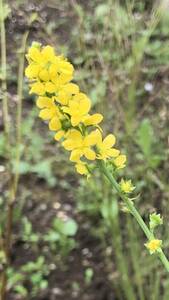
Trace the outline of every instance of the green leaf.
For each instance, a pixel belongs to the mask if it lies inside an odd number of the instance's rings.
[[[16,285],[14,288],[15,292],[20,295],[24,297],[26,297],[28,294],[28,292],[26,288],[22,285]]]
[[[74,221],[76,220],[70,219],[64,223],[63,232],[66,236],[74,236],[76,234],[78,227],[77,223]]]

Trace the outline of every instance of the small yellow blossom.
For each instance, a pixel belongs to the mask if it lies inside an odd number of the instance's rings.
[[[82,156],[84,156],[89,160],[94,160],[96,159],[96,155],[95,151],[91,149],[91,146],[93,146],[96,144],[97,140],[97,136],[95,131],[91,132],[89,135],[85,136],[84,136],[77,130],[72,130],[68,133],[68,137],[67,138],[62,144],[65,149],[69,151],[73,151],[71,153],[70,160],[75,162],[79,161]]]
[[[68,105],[70,100],[73,100],[73,97],[77,94],[79,93],[79,88],[76,84],[70,83],[65,84],[61,89],[60,89],[56,98],[56,101],[63,105]]]
[[[153,239],[149,241],[149,242],[145,244],[146,248],[150,251],[150,254],[152,254],[156,252],[160,252],[161,251],[162,241],[162,240],[157,239]]]
[[[120,152],[120,151],[114,148],[112,148],[114,145],[116,140],[114,135],[110,134],[103,140],[102,139],[102,135],[100,131],[98,129],[97,132],[97,146],[99,154],[97,156],[98,159],[102,159],[105,160],[105,159],[113,157],[114,158],[118,156]]]
[[[49,70],[50,79],[55,85],[60,86],[65,84],[69,82],[73,77],[73,73],[74,69],[71,63],[67,62],[63,57],[55,57],[55,61],[50,65]]]
[[[131,180],[126,180],[126,182],[123,178],[120,183],[120,185],[122,192],[127,193],[131,193],[135,188],[132,184]]]
[[[73,100],[70,100],[69,102],[69,106],[67,107],[63,107],[63,111],[68,114],[70,115],[71,119],[72,126],[76,126],[82,121],[84,116],[89,112],[91,106],[91,102],[89,98],[84,94],[83,93],[79,93],[74,96]]]

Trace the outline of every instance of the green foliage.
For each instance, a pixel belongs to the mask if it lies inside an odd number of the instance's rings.
[[[19,271],[17,271],[11,268],[8,269],[8,273],[9,287],[12,290],[17,294],[23,297],[25,297],[29,295],[33,297],[37,296],[40,291],[47,288],[48,286],[48,281],[46,280],[46,276],[48,276],[49,272],[48,267],[45,263],[45,260],[43,256],[39,256],[37,260],[33,261],[31,261],[22,266]],[[27,285],[26,282],[27,282],[29,281],[32,287],[30,291],[27,289]]]
[[[22,238],[24,242],[31,243],[37,243],[39,240],[39,235],[33,232],[32,224],[31,223],[28,219],[27,217],[23,217],[22,222]]]
[[[75,248],[76,244],[74,237],[76,234],[78,229],[78,225],[74,219],[66,219],[68,220],[64,221],[61,219],[56,217],[52,222],[52,226],[50,230],[44,235],[44,240],[49,243],[50,247],[53,251],[59,251],[61,255],[61,256],[66,257],[69,253],[71,250]]]
[[[149,167],[155,168],[158,166],[162,159],[163,160],[164,159],[162,155],[158,154],[157,154],[156,150],[158,149],[157,146],[158,142],[156,137],[155,136],[152,126],[149,120],[148,119],[144,119],[141,123],[137,131],[137,134],[136,141],[142,151],[147,162]]]
[[[87,268],[85,271],[85,283],[88,285],[90,285],[92,281],[94,274],[94,272],[92,268]]]

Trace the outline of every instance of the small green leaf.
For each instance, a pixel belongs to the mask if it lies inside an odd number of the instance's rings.
[[[65,235],[70,236],[74,236],[76,234],[78,227],[77,223],[74,221],[76,220],[70,219],[64,223],[63,232]]]

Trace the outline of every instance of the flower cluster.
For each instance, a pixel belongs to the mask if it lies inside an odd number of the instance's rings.
[[[33,43],[26,56],[28,61],[28,65],[25,71],[25,74],[31,82],[30,85],[30,94],[34,93],[38,96],[36,104],[40,110],[39,117],[44,120],[48,121],[49,129],[55,132],[54,139],[60,141],[62,146],[68,151],[70,151],[70,160],[75,163],[75,167],[78,173],[83,174],[88,176],[90,173],[90,162],[97,160],[109,161],[115,168],[119,169],[125,167],[126,156],[120,153],[120,151],[114,147],[116,140],[114,135],[110,134],[103,138],[102,134],[102,130],[99,125],[103,118],[103,117],[100,113],[90,114],[91,102],[87,95],[80,91],[79,86],[71,82],[73,75],[74,69],[71,63],[66,60],[63,56],[56,55],[53,47],[49,46],[41,47],[40,43]],[[126,191],[131,190],[129,186]]]

